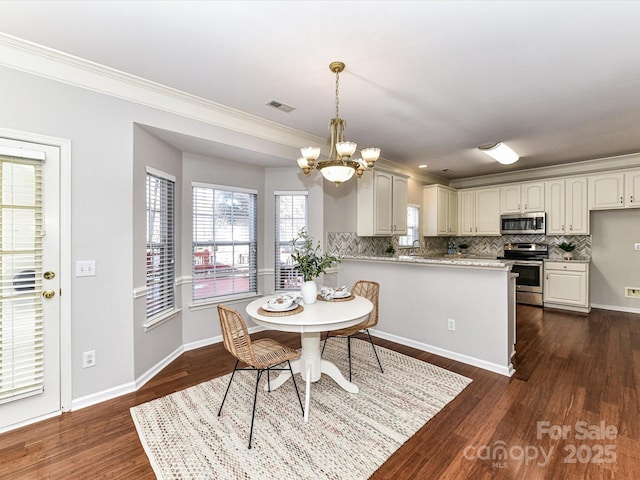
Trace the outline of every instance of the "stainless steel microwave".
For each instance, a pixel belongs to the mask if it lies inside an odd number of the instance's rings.
[[[501,234],[546,234],[545,221],[546,217],[545,212],[537,212],[535,213],[511,214],[501,215]]]

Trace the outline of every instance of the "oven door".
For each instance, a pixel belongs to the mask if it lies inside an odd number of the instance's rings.
[[[543,293],[543,261],[518,261],[520,260],[514,262],[512,271],[519,274],[516,280],[516,290],[520,292]]]

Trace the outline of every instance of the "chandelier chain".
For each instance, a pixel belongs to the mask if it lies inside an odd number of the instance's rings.
[[[336,114],[336,118],[339,118],[339,71],[336,71],[336,81],[335,98]]]

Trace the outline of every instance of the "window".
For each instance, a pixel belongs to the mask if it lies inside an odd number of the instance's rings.
[[[193,221],[192,268],[193,282],[192,297],[194,301],[203,301],[223,297],[257,292],[257,192],[252,190],[193,183]]]
[[[415,241],[420,239],[419,232],[419,206],[415,205],[407,205],[407,236],[399,236],[399,246],[404,247],[411,247]]]
[[[276,192],[275,199],[275,286],[276,290],[299,289],[301,284],[301,278],[291,257],[291,247],[290,243],[301,229],[307,229],[307,192]]]
[[[147,289],[146,302],[146,316],[147,320],[159,317],[175,310],[175,250],[174,227],[174,200],[175,178],[171,176],[147,167],[146,186],[146,211],[147,229],[146,236],[147,240],[146,259],[146,285]]]

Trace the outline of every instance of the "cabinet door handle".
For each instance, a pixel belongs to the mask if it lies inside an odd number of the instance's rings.
[[[630,203],[633,203],[633,195],[630,195]]]
[[[574,230],[573,229],[573,227],[571,224],[570,226],[570,231]]]
[[[620,203],[623,204],[623,196],[621,196],[620,199]]]

